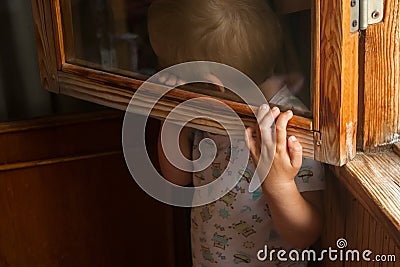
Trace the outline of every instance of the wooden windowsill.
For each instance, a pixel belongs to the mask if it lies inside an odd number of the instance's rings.
[[[377,221],[381,223],[391,236],[394,241],[400,248],[400,156],[394,152],[396,147],[393,151],[370,154],[362,153],[358,153],[354,159],[343,167],[333,167],[335,173],[342,181],[349,190]]]

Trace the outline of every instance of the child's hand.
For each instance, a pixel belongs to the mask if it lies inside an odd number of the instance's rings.
[[[280,190],[287,185],[292,186],[294,182],[294,178],[298,172],[302,164],[302,147],[298,140],[293,135],[287,139],[287,133],[286,129],[289,121],[293,116],[292,112],[288,111],[281,114],[279,108],[274,108],[270,111],[267,105],[262,105],[259,110],[257,116],[259,123],[259,129],[257,129],[250,127],[246,129],[246,142],[256,166],[265,162],[273,157],[273,162],[270,170],[262,185],[264,190],[268,191],[277,189]],[[267,145],[273,140],[273,130],[271,132],[272,120],[276,118],[276,144],[275,155],[266,149],[271,145]],[[262,169],[262,164],[260,170],[259,175],[267,172]],[[261,179],[265,177],[260,177]]]
[[[160,73],[158,78],[159,79],[157,79],[159,83],[169,86],[172,86],[177,87],[186,83],[185,81],[174,75],[169,73],[165,73],[165,72],[161,74]]]
[[[161,84],[165,84],[163,85],[178,87],[187,83],[186,81],[173,74],[164,72],[162,74],[158,74],[157,81]],[[225,88],[220,80],[214,75],[210,73],[207,73],[203,78],[210,83],[216,85],[221,92],[225,92]]]

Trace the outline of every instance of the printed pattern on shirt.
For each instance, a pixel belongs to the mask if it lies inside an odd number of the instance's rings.
[[[256,266],[306,266],[306,263],[286,262],[272,261],[260,262],[257,258],[257,252],[266,245],[271,249],[284,249],[288,251],[292,248],[279,236],[272,223],[270,212],[261,188],[250,194],[248,190],[250,180],[254,173],[254,165],[250,157],[247,166],[232,176],[239,181],[233,189],[219,199],[207,205],[192,208],[191,217],[191,231],[193,266]],[[212,164],[204,170],[193,174],[193,182],[195,186],[205,185],[217,179],[225,170],[229,162],[234,162],[236,157],[239,152],[238,148],[243,148],[243,140],[237,140],[231,145],[228,137],[204,132],[197,131],[194,137],[193,158],[197,158],[201,155],[198,147],[199,141],[205,138],[213,141],[217,147],[217,154]],[[295,179],[296,184],[300,192],[307,191],[320,190],[324,188],[324,180],[322,174],[322,165],[316,161],[304,159],[303,164]]]

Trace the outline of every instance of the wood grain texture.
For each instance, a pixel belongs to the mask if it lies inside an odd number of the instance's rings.
[[[2,237],[0,241],[1,260],[2,266],[108,266],[174,266],[173,245],[173,227],[171,207],[165,206],[145,194],[133,181],[126,169],[123,157],[119,155],[105,156],[2,172],[0,182],[2,219],[0,223],[0,232]],[[158,257],[154,257],[154,243],[163,247]]]
[[[52,0],[53,2],[53,10],[52,14],[53,28],[55,40],[55,51],[57,63],[57,69],[60,70],[62,66],[63,63],[65,63],[65,53],[64,40],[64,36],[61,12],[61,5],[60,0]]]
[[[238,102],[210,97],[210,96],[194,92],[177,89],[171,89],[157,104],[151,112],[152,116],[159,119],[163,119],[167,117],[170,111],[183,101],[199,97],[206,98],[197,105],[184,109],[174,117],[179,121],[185,121],[189,118],[198,118],[189,122],[188,126],[202,130],[212,132],[218,134],[226,134],[225,130],[218,121],[226,123],[226,129],[230,129],[236,135],[242,135],[243,133],[241,126],[242,121],[247,126],[255,124],[255,119],[253,113],[257,108]],[[142,85],[143,81],[117,75],[87,68],[73,65],[65,63],[63,69],[64,70],[59,72],[60,92],[71,96],[99,104],[125,111],[136,89]],[[314,139],[312,129],[312,120],[303,117],[295,116],[289,124],[288,133],[291,135],[296,135],[303,146],[304,157],[314,158]],[[162,85],[150,84],[142,91],[145,93],[135,95],[139,101],[134,107],[131,107],[135,113],[140,113],[144,114],[155,101],[153,97],[158,98],[164,90]],[[224,111],[217,102],[222,102],[231,108],[241,119],[241,121],[236,119]],[[199,118],[207,115],[210,119]]]
[[[90,154],[86,155],[72,156],[56,158],[39,160],[31,161],[16,163],[9,163],[1,165],[0,166],[0,172],[4,172],[6,171],[24,169],[28,168],[46,166],[63,163],[67,163],[77,161],[81,161],[96,158],[108,156],[120,155],[121,151],[119,150],[117,151],[113,151],[101,153]]]
[[[59,92],[58,79],[58,70],[61,69],[61,61],[62,63],[60,44],[58,41],[58,34],[54,27],[57,27],[56,17],[57,1],[32,0],[32,8],[36,38],[36,43],[40,73],[43,88],[50,91],[58,93]]]
[[[377,254],[384,255],[396,255],[397,262],[367,262],[362,260],[358,261],[331,261],[327,259],[321,264],[316,266],[335,267],[339,266],[344,267],[381,266],[396,267],[400,254],[400,247],[396,245],[395,238],[384,226],[370,214],[369,210],[365,208],[359,200],[357,196],[353,196],[342,181],[344,179],[348,179],[343,177],[339,179],[328,169],[326,173],[326,180],[327,184],[324,193],[325,226],[321,238],[321,248],[326,249],[330,247],[337,249],[336,243],[339,238],[345,238],[348,244],[346,249],[357,249],[361,251],[368,249],[372,251],[371,259]]]
[[[82,155],[103,153],[120,149],[121,145],[121,126],[123,113],[119,111],[113,111],[109,111],[92,113],[78,116],[74,115],[56,116],[37,119],[26,121],[0,123],[0,142],[2,145],[2,152],[0,154],[0,164],[17,164],[25,162],[41,162],[47,159],[49,154],[56,158],[67,158]],[[102,145],[102,137],[106,136],[110,139]],[[81,132],[76,131],[75,128],[81,129]],[[101,131],[102,135],[99,135],[97,131]],[[62,138],[63,142],[58,141]],[[29,132],[29,138],[26,137]]]
[[[324,249],[336,244],[337,239],[345,236],[346,226],[346,204],[348,204],[347,193],[345,189],[338,179],[337,179],[329,169],[326,169],[325,172],[326,188],[323,194],[323,204],[324,215],[325,221],[323,231],[320,238],[321,248],[319,249]],[[318,266],[331,267],[343,266],[342,263],[325,260],[321,266],[321,264]]]
[[[400,156],[400,143],[395,143],[393,147],[394,152],[399,156]]]
[[[120,76],[124,73],[116,74],[91,68],[65,63],[60,73],[62,76],[62,83],[68,83],[67,79],[72,79],[71,84],[81,84],[88,83],[87,87],[92,88],[95,92],[96,86],[103,91],[107,85],[107,89],[115,88],[116,93],[114,95],[124,98],[130,93],[130,99],[134,92],[142,85],[144,81],[148,79],[148,76],[137,74],[131,77],[131,72],[125,74],[130,77]],[[205,97],[213,98],[225,104],[236,112],[241,116],[248,117],[254,117],[253,113],[259,108],[245,104],[237,98],[223,98],[223,93],[215,94],[208,94],[209,89],[203,89],[199,86],[191,87],[187,90],[177,88],[170,90],[166,96],[169,99],[184,101],[194,98]],[[311,119],[295,115],[291,122],[290,126],[301,128],[308,130],[312,130],[313,128]],[[165,91],[165,87],[161,85],[147,83],[146,87],[141,89],[151,94],[157,93],[161,94]],[[212,105],[213,102],[207,102],[207,105]],[[218,107],[218,105],[214,105],[213,107]]]
[[[321,70],[320,68],[321,60],[320,62],[321,46],[321,23],[320,13],[321,15],[320,6],[320,0],[312,0],[311,23],[311,37],[312,35],[311,47],[312,51],[311,52],[311,73],[310,82],[312,90],[311,91],[311,98],[313,118],[313,131],[320,131],[320,84],[320,74]]]
[[[92,266],[176,266],[174,252],[174,231],[176,223],[173,218],[172,207],[163,204],[148,196],[131,178],[122,155],[120,130],[122,126],[121,116],[114,114],[119,112],[113,111],[114,115],[101,113],[47,118],[30,121],[8,123],[0,126],[0,135],[1,159],[7,159],[7,162],[0,161],[0,208],[1,212],[0,229],[0,266],[41,266],[45,267]],[[163,248],[156,252],[159,257],[154,257],[154,249],[157,245]],[[154,145],[151,154],[154,155]]]
[[[400,36],[400,6],[398,1],[385,1],[384,16],[383,22],[375,25],[368,27],[365,33],[365,44],[363,76],[361,78],[364,84],[364,106],[361,107],[363,130],[362,148],[367,152],[372,152],[377,150],[381,147],[400,141]]]
[[[386,153],[366,154],[360,153],[349,163],[345,166],[340,168],[335,168],[335,173],[352,193],[368,211],[386,230],[393,239],[396,245],[400,247],[400,157],[391,151]]]
[[[71,59],[76,58],[76,55],[80,55],[82,52],[82,41],[79,34],[73,34],[81,31],[80,26],[80,16],[73,16],[74,12],[72,6],[72,2],[69,0],[59,0],[60,6],[60,12],[59,17],[62,18],[60,25],[62,26],[62,30],[63,36],[61,37],[64,42],[64,62]]]
[[[356,146],[357,113],[358,71],[358,33],[350,34],[350,5],[348,1],[338,0],[332,0],[330,1],[320,1],[320,55],[318,59],[320,68],[320,116],[319,129],[321,133],[321,145],[315,147],[315,151],[316,159],[334,165],[343,165],[355,156]]]
[[[309,2],[315,13],[313,26],[314,36],[313,46],[314,52],[313,65],[315,77],[312,82],[315,88],[314,109],[314,116],[315,124],[309,123],[315,137],[313,144],[314,157],[318,160],[334,165],[343,165],[355,156],[356,148],[356,141],[358,97],[358,33],[350,33],[350,6],[347,1],[339,0]],[[42,14],[42,21],[50,25],[49,20],[53,21],[53,37],[43,34],[39,36],[49,36],[54,39],[55,63],[59,68],[62,63],[62,71],[57,73],[63,77],[62,89],[63,93],[105,105],[120,108],[128,102],[124,99],[128,95],[119,89],[131,91],[140,86],[141,81],[136,79],[114,75],[105,72],[95,71],[64,63],[61,22],[59,11],[60,7],[59,1],[54,0],[50,9],[47,5],[45,10],[36,13]],[[253,109],[242,104],[242,103],[220,98],[226,104],[242,115],[249,116]],[[203,93],[195,92],[188,92],[179,89],[171,91],[169,97],[181,102]],[[35,3],[43,8],[43,0],[34,0]],[[96,82],[100,88],[107,88],[106,92],[95,88]],[[294,129],[298,127],[296,118],[292,122]],[[44,75],[58,80],[58,75]],[[79,92],[79,86],[86,86],[86,88]],[[204,128],[201,122],[195,124]],[[109,100],[104,93],[109,94]],[[65,81],[71,77],[72,81]],[[90,93],[87,88],[91,88]]]

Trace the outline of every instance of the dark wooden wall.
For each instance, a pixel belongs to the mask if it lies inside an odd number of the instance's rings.
[[[148,196],[139,188],[131,177],[126,167],[121,150],[121,113],[114,112],[46,119],[27,122],[0,125],[0,266],[153,266],[174,266],[174,229],[172,208],[162,204]]]
[[[374,253],[370,256],[378,254],[385,255],[395,255],[398,263],[400,255],[400,249],[396,246],[395,242],[385,229],[360,203],[345,187],[340,181],[340,177],[337,177],[328,169],[326,173],[327,185],[327,189],[324,195],[325,219],[325,228],[321,238],[321,247],[326,249],[330,247],[337,249],[336,243],[339,238],[344,238],[347,242],[347,249],[357,249],[361,251],[368,249]],[[325,261],[323,266],[330,267],[343,266],[341,267],[360,266],[399,266],[394,262],[338,262]]]
[[[173,208],[158,202],[147,195],[137,186],[127,170],[121,150],[121,134],[122,112],[100,112],[94,114],[58,117],[22,122],[16,122],[0,125],[0,266],[144,266],[190,266],[190,242],[188,232],[188,209]],[[349,249],[369,249],[376,254],[394,254],[400,258],[400,251],[388,233],[347,190],[340,181],[331,171],[327,168],[327,188],[324,199],[326,223],[319,247],[323,249],[330,247],[335,249],[337,239],[343,238],[347,239]],[[323,266],[396,266],[396,263],[336,262],[325,261]],[[150,131],[149,139],[154,140],[158,131]],[[157,129],[158,123],[152,120],[150,128]],[[149,148],[151,154],[155,156],[154,142]],[[320,262],[312,266],[321,266]]]

